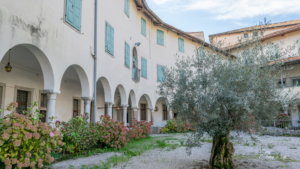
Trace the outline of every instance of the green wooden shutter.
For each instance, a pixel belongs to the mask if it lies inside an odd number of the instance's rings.
[[[130,17],[130,9],[129,11],[130,7],[130,0],[124,0],[124,11],[127,16]]]
[[[130,67],[130,47],[127,43],[126,41],[125,44],[125,65],[128,67]]]
[[[111,42],[110,47],[110,51],[113,56],[114,54],[114,30],[110,25],[111,32],[110,30],[111,36],[110,34],[111,41],[110,39]]]
[[[142,18],[141,21],[141,32],[146,38],[146,22],[144,18]]]
[[[178,41],[179,51],[184,53],[184,40],[180,38],[178,38]]]
[[[147,60],[143,58],[142,59],[142,76],[146,78],[147,78]]]
[[[164,32],[160,30],[157,30],[157,44],[164,46]]]
[[[81,29],[81,10],[82,0],[75,0],[74,11],[74,27],[78,30],[80,31]]]
[[[73,26],[74,24],[74,10],[75,0],[67,0],[66,9],[66,22],[67,22]]]
[[[111,41],[110,43],[111,37],[110,39],[111,33],[110,34],[111,31],[109,23],[106,22],[106,51],[110,53],[110,47]]]
[[[158,65],[157,67],[158,77],[158,81],[160,82],[164,82],[165,80],[165,74],[164,76],[165,72],[165,67],[163,66]]]
[[[228,64],[231,65],[231,59],[228,59]]]
[[[298,39],[297,42],[298,46],[297,44],[298,48],[298,50],[297,48],[299,56],[300,54],[300,39]]]

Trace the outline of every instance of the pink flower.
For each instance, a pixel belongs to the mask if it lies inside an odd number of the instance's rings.
[[[10,137],[11,136],[7,133],[3,133],[2,135],[2,139],[5,141],[9,139]]]
[[[21,144],[21,140],[17,140],[13,142],[14,147],[19,147]]]
[[[54,137],[54,135],[51,131],[50,133],[50,137]]]

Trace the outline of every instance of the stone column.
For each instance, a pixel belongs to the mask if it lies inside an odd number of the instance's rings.
[[[125,126],[127,126],[127,109],[128,105],[122,105],[123,109],[123,121]]]
[[[172,120],[173,119],[173,115],[171,110],[168,110],[168,112],[169,116],[168,114],[169,118],[167,119]]]
[[[112,115],[112,107],[113,103],[106,103],[107,105],[107,115],[109,115],[111,119],[113,118]]]
[[[84,112],[82,113],[86,114],[84,113],[88,113],[88,117],[90,117],[86,120],[89,122],[90,122],[90,118],[91,112],[90,114],[91,106],[91,100],[93,99],[84,97],[81,99],[84,100]]]
[[[151,120],[153,126],[154,124],[154,110],[150,109],[151,115]]]
[[[134,107],[136,108],[133,108],[133,116],[138,122],[138,110],[137,112],[138,108]]]
[[[46,122],[48,123],[53,122],[52,127],[54,127],[55,121],[54,122],[55,115],[55,111],[56,99],[57,95],[61,92],[48,91],[44,91],[46,94],[47,92],[47,103],[46,118]],[[53,121],[50,120],[53,119]]]

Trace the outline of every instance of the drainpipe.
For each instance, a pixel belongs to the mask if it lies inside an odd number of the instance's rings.
[[[93,110],[94,108],[93,115],[94,117],[93,120],[94,125],[96,122],[96,112],[97,102],[96,98],[97,94],[97,1],[99,0],[95,0],[95,14],[94,18],[95,16],[94,31],[94,105]]]

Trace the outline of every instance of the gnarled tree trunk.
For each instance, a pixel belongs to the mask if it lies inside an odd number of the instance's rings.
[[[229,141],[228,136],[230,135],[225,135],[227,136],[218,137],[214,137],[213,140],[213,144],[212,148],[211,153],[209,164],[209,169],[234,169],[238,168],[234,165],[233,159],[235,150],[233,146],[232,142]]]

